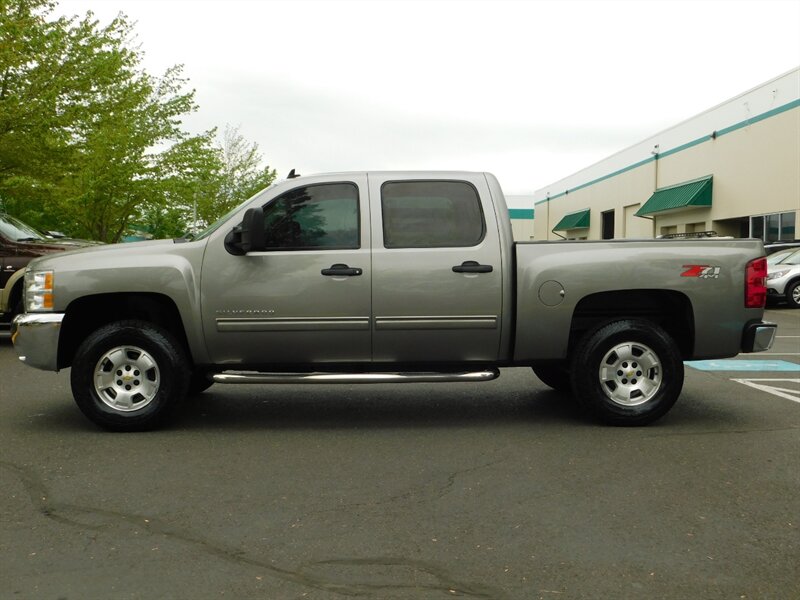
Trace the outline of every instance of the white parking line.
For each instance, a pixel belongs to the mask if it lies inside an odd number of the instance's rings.
[[[731,380],[768,393],[800,404],[800,379],[795,379],[775,378],[773,379],[731,379]],[[763,384],[759,382],[780,382],[797,384],[798,388]]]

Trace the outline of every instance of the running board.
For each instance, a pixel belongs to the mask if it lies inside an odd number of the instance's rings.
[[[397,372],[375,373],[334,373],[330,372],[292,373],[239,372],[229,371],[212,375],[211,379],[216,383],[230,384],[235,383],[270,384],[318,384],[341,383],[353,384],[360,383],[408,383],[431,382],[477,382],[490,381],[497,378],[500,374],[498,368],[480,371],[468,372]]]

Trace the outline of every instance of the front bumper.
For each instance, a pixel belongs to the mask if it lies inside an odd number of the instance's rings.
[[[779,276],[771,279],[767,278],[766,285],[769,297],[785,297],[788,285],[795,280],[798,274],[797,269],[792,269],[784,272]]]
[[[760,321],[751,323],[746,326],[743,334],[741,351],[745,353],[760,352],[769,350],[773,346],[778,324]]]
[[[64,313],[28,313],[19,315],[13,320],[11,327],[11,339],[20,360],[26,364],[35,368],[51,371],[58,371],[58,345],[61,326],[64,317]]]

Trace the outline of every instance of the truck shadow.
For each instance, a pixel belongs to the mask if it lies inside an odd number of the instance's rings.
[[[180,429],[308,429],[441,428],[530,423],[587,423],[572,399],[551,390],[531,391],[511,396],[465,394],[433,389],[423,392],[376,390],[343,390],[333,387],[326,390],[299,390],[290,392],[272,388],[256,393],[241,392],[218,394],[211,390],[188,401],[175,426]]]
[[[318,431],[386,429],[410,430],[502,427],[507,428],[526,428],[541,431],[585,430],[591,428],[620,432],[618,428],[604,426],[584,415],[573,398],[544,386],[532,374],[511,373],[509,377],[485,384],[331,385],[214,386],[200,395],[187,399],[176,420],[162,431],[167,435],[175,431]],[[711,400],[685,392],[673,410],[665,418],[645,428],[651,434],[681,434],[709,428],[747,427],[753,425],[753,411],[725,402],[722,408],[716,406]],[[91,433],[101,431],[80,413],[66,389],[40,396],[35,413],[19,419],[29,431],[67,431]]]
[[[400,391],[383,386],[358,386],[363,389],[346,389],[342,386],[318,386],[289,389],[285,386],[246,388],[237,386],[219,390],[215,387],[200,395],[187,400],[175,421],[164,429],[165,433],[173,431],[335,430],[376,429],[416,429],[500,426],[563,426],[569,423],[579,427],[596,425],[579,411],[573,399],[547,388],[509,394],[481,394],[474,391],[467,393],[441,389],[442,385],[431,385],[429,389],[412,391],[416,386],[406,386]],[[83,416],[69,396],[48,401],[27,425],[30,430],[88,432],[100,430]]]

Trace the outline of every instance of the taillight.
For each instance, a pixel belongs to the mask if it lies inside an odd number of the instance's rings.
[[[767,259],[762,257],[748,262],[746,267],[745,282],[745,308],[765,308],[767,293],[766,283],[767,271]]]

